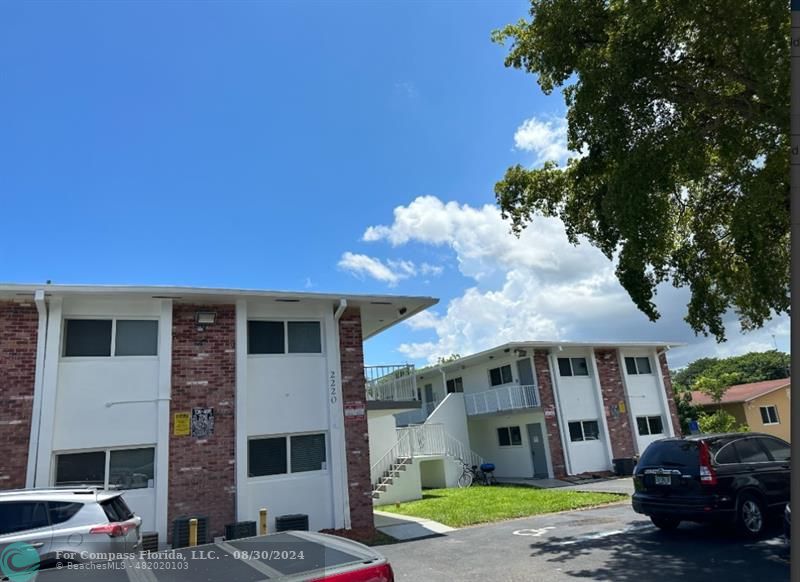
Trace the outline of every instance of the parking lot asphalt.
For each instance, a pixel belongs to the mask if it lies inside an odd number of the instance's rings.
[[[397,580],[451,581],[456,580],[530,581],[611,580],[618,582],[721,580],[732,581],[789,581],[789,567],[778,524],[774,525],[766,538],[753,542],[744,541],[729,533],[731,529],[683,523],[676,532],[665,533],[658,530],[643,516],[636,514],[627,503],[599,508],[524,518],[499,523],[461,529],[436,538],[383,546],[378,549],[391,560]]]

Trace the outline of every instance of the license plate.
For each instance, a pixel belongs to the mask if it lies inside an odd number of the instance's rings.
[[[655,475],[655,485],[667,485],[667,486],[671,485],[671,476],[667,475]]]

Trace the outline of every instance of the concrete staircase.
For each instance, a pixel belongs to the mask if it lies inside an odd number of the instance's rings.
[[[377,479],[377,481],[373,484],[372,499],[380,499],[381,495],[387,491],[394,484],[397,479],[401,478],[402,474],[406,471],[408,466],[413,462],[413,457],[397,457],[395,462],[390,464],[386,470]]]

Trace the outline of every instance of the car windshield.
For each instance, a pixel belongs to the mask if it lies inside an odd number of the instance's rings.
[[[651,444],[642,455],[639,461],[639,465],[644,466],[667,466],[686,467],[699,466],[699,461],[698,444],[694,441],[662,441]]]

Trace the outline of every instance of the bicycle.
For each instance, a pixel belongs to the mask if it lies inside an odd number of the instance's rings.
[[[489,463],[484,463],[479,467],[475,465],[469,465],[461,460],[463,467],[462,475],[458,478],[458,486],[461,488],[469,487],[475,483],[489,486],[498,484],[493,474],[495,468],[493,464]]]

